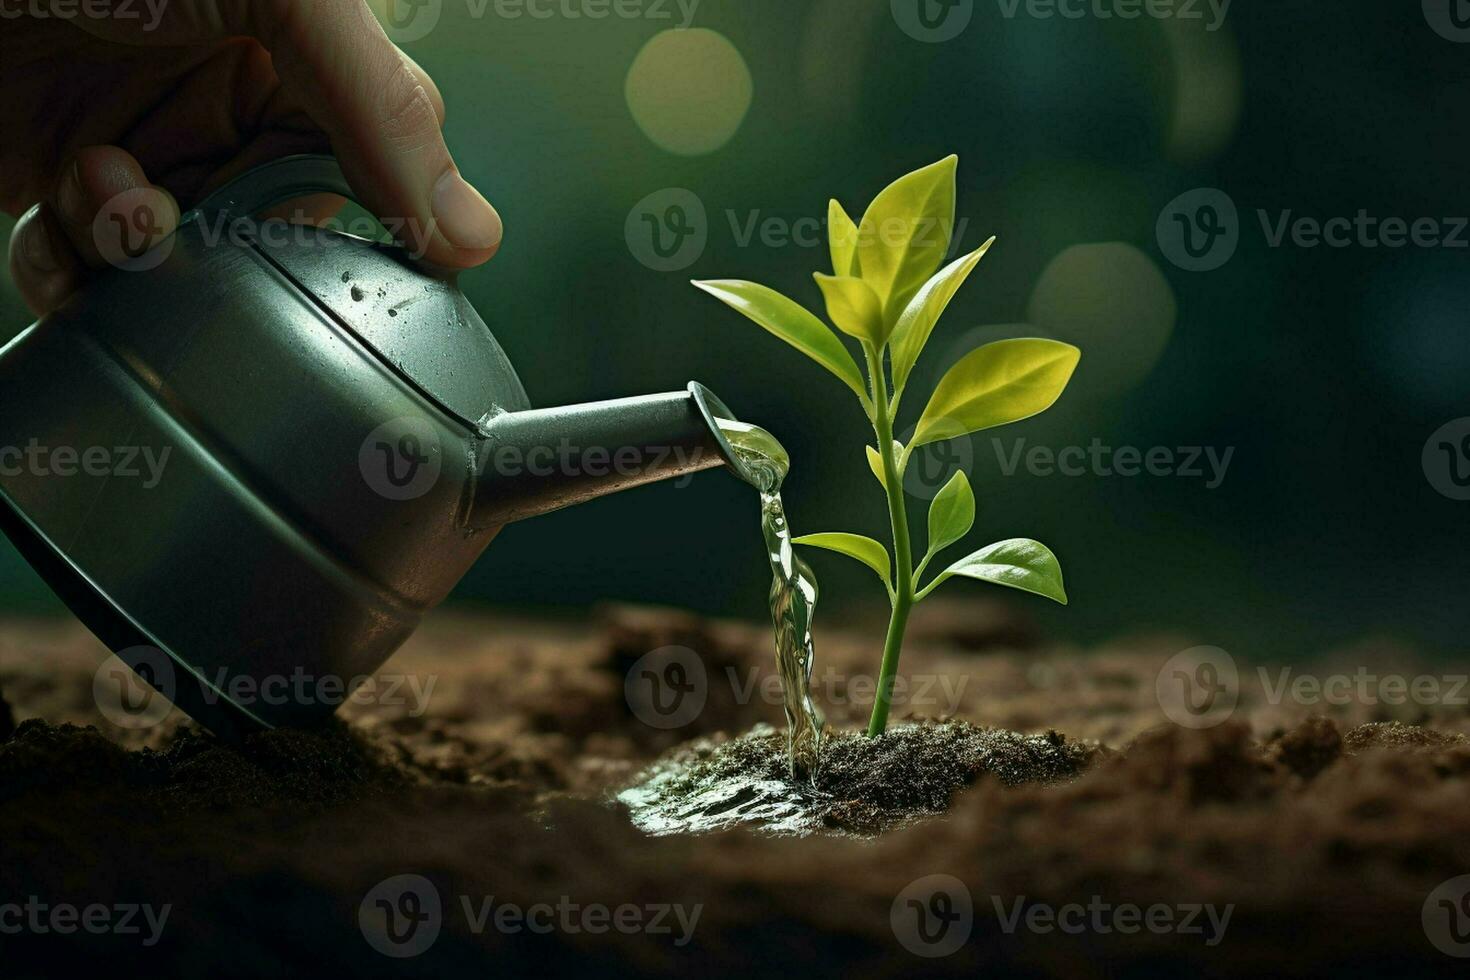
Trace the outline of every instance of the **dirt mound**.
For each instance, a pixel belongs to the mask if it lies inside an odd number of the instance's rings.
[[[703,739],[670,754],[642,774],[617,797],[631,810],[636,825],[651,833],[700,833],[742,826],[777,834],[808,834],[826,830],[871,836],[947,809],[956,792],[988,774],[1007,786],[1055,782],[1077,776],[1096,754],[1096,747],[1068,742],[1056,732],[1034,737],[960,722],[902,725],[874,738],[852,731],[829,734],[823,746],[821,769],[812,785],[789,780],[785,736],[766,726],[732,740]]]

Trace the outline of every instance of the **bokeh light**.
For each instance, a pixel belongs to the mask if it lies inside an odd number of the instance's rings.
[[[625,88],[628,105],[640,129],[658,146],[673,153],[689,156],[708,154],[723,147],[738,131],[751,105],[755,85],[743,56],[725,36],[708,29],[667,30],[653,37],[638,54],[628,74]]]
[[[1153,260],[1132,245],[1118,242],[1077,245],[1063,251],[1048,266],[1037,283],[1029,305],[1029,321],[1056,338],[1080,346],[1084,355],[1071,390],[1079,396],[1097,397],[1117,394],[1133,388],[1153,369],[1169,340],[1177,317],[1177,303],[1171,287]]]

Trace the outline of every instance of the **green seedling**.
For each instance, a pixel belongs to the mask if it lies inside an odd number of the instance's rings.
[[[869,735],[885,731],[906,626],[913,607],[953,577],[979,579],[1067,603],[1059,561],[1047,547],[1031,539],[1007,539],[972,552],[920,584],[933,559],[970,533],[975,519],[975,497],[966,474],[958,472],[930,502],[926,553],[915,566],[903,484],[904,469],[918,448],[1034,416],[1056,403],[1081,358],[1077,347],[1048,339],[1010,339],[982,346],[957,360],[933,390],[906,446],[894,439],[895,424],[916,364],[945,309],[995,240],[943,267],[954,230],[957,158],[953,156],[899,179],[882,192],[856,224],[835,199],[828,209],[833,275],[815,274],[831,323],[861,346],[866,377],[845,342],[804,306],[765,286],[735,279],[694,283],[814,360],[842,381],[857,399],[874,429],[877,444],[866,448],[867,463],[886,495],[893,552],[873,538],[840,531],[796,538],[794,543],[847,555],[872,569],[884,584],[892,608]]]

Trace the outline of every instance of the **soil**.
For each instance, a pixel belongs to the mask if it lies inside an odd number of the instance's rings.
[[[1004,605],[928,608],[903,665],[914,683],[894,711],[895,729],[874,743],[855,735],[870,701],[871,631],[827,632],[819,644],[816,689],[832,733],[817,790],[749,797],[733,807],[704,806],[713,832],[646,834],[618,794],[653,781],[666,814],[701,815],[689,801],[731,784],[782,784],[784,749],[779,706],[761,692],[773,675],[767,630],[664,610],[608,608],[591,627],[440,615],[384,671],[435,685],[426,702],[349,704],[325,731],[265,733],[225,745],[176,715],[141,732],[114,728],[92,702],[92,679],[105,654],[75,625],[17,622],[0,629],[0,941],[5,977],[52,976],[104,963],[111,974],[251,976],[324,970],[360,976],[442,975],[451,970],[495,975],[800,976],[1273,976],[1450,975],[1464,966],[1434,946],[1427,924],[1437,886],[1470,870],[1470,717],[1463,708],[1279,705],[1243,670],[1240,706],[1228,721],[1199,731],[1169,724],[1155,701],[1154,678],[1187,637],[1139,637],[1090,651],[1049,643]],[[623,694],[629,666],[671,645],[696,651],[708,674],[705,710],[674,732],[645,725]],[[5,903],[169,907],[161,936],[6,928]],[[421,909],[396,897],[406,874],[439,930],[397,959],[380,954],[385,909]],[[1314,671],[1443,672],[1384,642],[1329,654]],[[552,907],[552,928],[478,915],[489,899],[495,909]],[[952,951],[914,924],[924,908],[954,920]],[[1177,929],[1137,928],[1121,911],[1173,913]],[[1080,905],[1090,926],[1061,929],[1045,914]]]
[[[1068,743],[1056,732],[1034,737],[952,721],[898,726],[873,739],[858,731],[837,732],[824,740],[821,768],[813,782],[791,780],[785,735],[762,723],[751,733],[733,740],[701,739],[672,752],[637,777],[618,796],[640,828],[652,834],[699,833],[743,827],[773,833],[804,835],[828,831],[869,837],[946,811],[956,792],[988,774],[1007,786],[1058,782],[1075,776],[1091,764],[1097,746]]]

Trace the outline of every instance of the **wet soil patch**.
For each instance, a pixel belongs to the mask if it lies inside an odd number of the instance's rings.
[[[814,783],[790,779],[784,735],[765,725],[742,737],[726,740],[703,739],[667,755],[617,795],[639,827],[652,834],[699,833],[743,827],[775,834],[806,834],[829,831],[868,837],[946,810],[957,791],[988,775],[1006,786],[1053,783],[1072,778],[1087,767],[1099,750],[1093,745],[1069,742],[1057,732],[1031,736],[952,721],[898,726],[873,739],[852,730],[827,735],[820,770]]]

